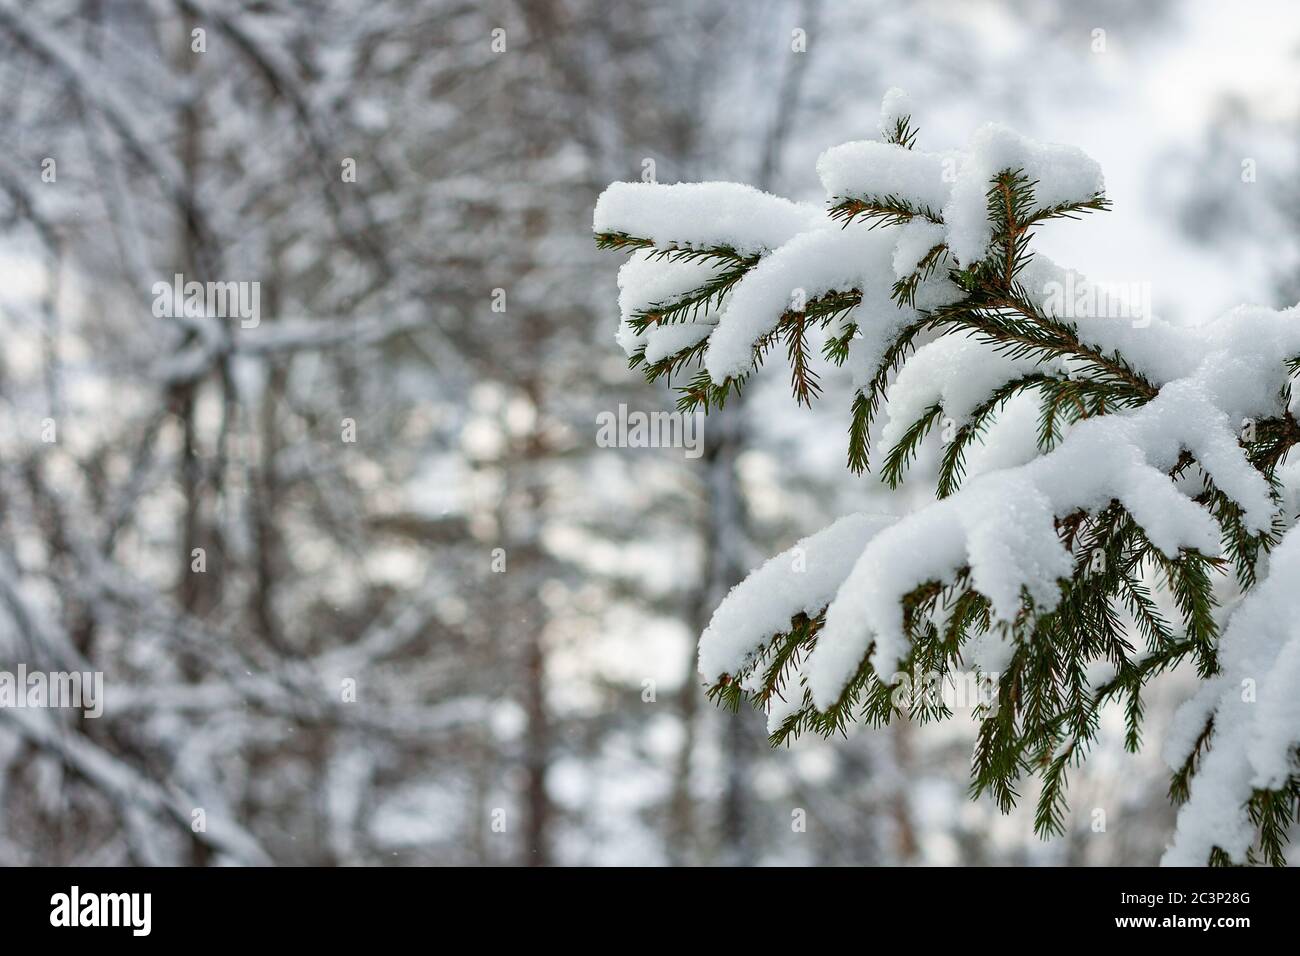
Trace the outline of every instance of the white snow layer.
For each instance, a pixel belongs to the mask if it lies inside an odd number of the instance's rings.
[[[696,345],[707,337],[714,330],[714,325],[706,322],[678,323],[662,325],[649,329],[646,336],[644,358],[647,363],[654,364],[685,349]]]
[[[820,156],[817,163],[817,172],[828,196],[833,199],[854,198],[864,199],[893,197],[909,201],[915,207],[927,210],[937,215],[948,199],[960,158],[956,153],[939,154],[909,149],[900,145],[869,140],[864,140],[831,147]]]
[[[597,200],[594,216],[595,233],[617,232],[652,240],[660,247],[673,246],[696,249],[727,246],[746,256],[774,249],[824,219],[824,213],[818,206],[795,203],[742,184],[719,182],[664,184],[635,182],[617,182],[610,185]]]
[[[1034,184],[1035,208],[1042,209],[1068,202],[1084,201],[1103,191],[1104,183],[1099,165],[1076,147],[1037,143],[999,124],[988,124],[977,131],[951,191],[951,197],[943,209],[942,217],[947,226],[949,249],[961,264],[968,264],[983,258],[992,234],[988,213],[987,195],[994,177],[1006,170],[1021,170]]]
[[[894,250],[893,265],[895,276],[901,279],[913,273],[922,258],[937,246],[943,244],[945,239],[945,231],[943,225],[918,218],[897,226],[898,239]]]
[[[620,324],[616,339],[629,358],[647,343],[649,329],[637,334],[629,323],[633,317],[656,306],[665,305],[694,291],[712,279],[716,273],[716,266],[708,261],[694,260],[675,261],[664,258],[653,258],[649,251],[639,251],[630,257],[618,272]]]
[[[883,231],[844,229],[826,219],[821,227],[801,234],[764,258],[733,287],[707,351],[705,365],[713,381],[719,385],[729,377],[746,372],[752,364],[754,344],[765,334],[775,328],[786,312],[831,291],[847,291],[883,282],[885,277],[864,275],[864,265],[876,264],[892,247],[892,237]],[[892,274],[885,283],[886,292],[892,284]]]
[[[774,635],[789,630],[791,620],[797,613],[819,614],[840,586],[860,551],[872,538],[896,519],[887,515],[851,514],[795,544],[792,548],[773,557],[735,586],[718,606],[699,642],[699,672],[711,680],[740,671]]]
[[[1300,738],[1300,620],[1300,528],[1291,529],[1269,558],[1269,575],[1248,594],[1234,612],[1221,638],[1218,656],[1222,670],[1179,710],[1165,755],[1173,765],[1181,765],[1211,714],[1214,722],[1210,748],[1203,755],[1191,782],[1189,798],[1179,811],[1174,839],[1161,862],[1166,866],[1204,865],[1213,847],[1222,848],[1234,862],[1242,863],[1256,832],[1245,807],[1255,788],[1275,789],[1283,786],[1289,775],[1300,771],[1293,755]]]
[[[883,136],[893,132],[899,120],[907,118],[912,114],[912,108],[909,96],[900,87],[892,87],[887,90],[882,99],[880,122],[880,130]]]
[[[935,403],[940,404],[946,417],[959,427],[965,424],[973,411],[996,389],[1027,374],[1060,372],[1060,362],[1040,364],[1034,359],[1013,359],[993,351],[973,338],[953,334],[943,336],[918,348],[896,377],[888,393],[887,422],[882,431],[882,439],[888,445],[895,444],[910,425]]]

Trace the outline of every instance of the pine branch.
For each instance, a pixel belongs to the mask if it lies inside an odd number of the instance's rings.
[[[794,615],[789,628],[708,691],[713,699],[735,709],[743,698],[770,712],[779,698],[791,712],[770,735],[774,746],[806,733],[839,734],[854,720],[880,726],[899,716],[923,722],[946,718],[951,708],[918,681],[949,679],[977,636],[1007,641],[1010,657],[996,683],[996,701],[976,707],[979,729],[971,767],[971,793],[989,793],[1004,811],[1015,805],[1023,775],[1041,779],[1034,830],[1045,837],[1065,832],[1069,771],[1081,766],[1097,736],[1102,706],[1122,706],[1126,749],[1142,746],[1146,686],[1157,675],[1189,661],[1205,679],[1219,672],[1216,582],[1231,569],[1243,593],[1256,587],[1264,558],[1282,536],[1279,468],[1300,439],[1300,423],[1287,411],[1249,424],[1241,442],[1245,457],[1272,489],[1276,506],[1272,527],[1258,534],[1243,508],[1204,474],[1200,493],[1188,499],[1206,510],[1222,538],[1222,558],[1185,548],[1171,558],[1158,549],[1119,499],[1054,517],[1056,534],[1073,558],[1049,612],[1023,587],[1019,608],[1010,621],[996,619],[990,599],[974,588],[970,566],[918,584],[899,601],[906,658],[895,662],[912,684],[888,684],[872,670],[870,643],[836,702],[818,709],[799,670],[821,638],[826,613]],[[847,465],[856,474],[869,468],[871,428],[893,382],[924,335],[967,335],[995,354],[1030,364],[1031,370],[991,389],[943,448],[935,494],[946,499],[961,490],[968,448],[984,436],[1013,397],[1037,391],[1039,411],[1033,434],[1044,455],[1069,438],[1066,429],[1085,420],[1137,409],[1159,396],[1161,385],[1142,370],[1150,364],[1084,337],[1076,323],[1050,316],[1019,280],[1033,256],[1032,240],[1038,224],[1110,209],[1103,194],[1043,206],[1022,167],[1000,170],[984,187],[991,240],[978,262],[958,262],[945,241],[936,243],[888,290],[892,302],[917,316],[892,339],[875,369],[854,369],[855,380],[867,382],[852,396]],[[808,405],[821,394],[808,335],[814,325],[827,331],[821,354],[836,366],[849,362],[854,338],[880,317],[853,313],[864,302],[861,289],[833,290],[781,315],[754,343],[750,371],[715,385],[702,370],[683,388],[679,408],[720,406],[762,365],[770,348],[784,344],[796,404]],[[716,263],[710,281],[630,319],[638,333],[654,324],[687,320],[724,305],[730,291],[760,260],[726,247],[661,249],[630,234],[607,233],[597,237],[600,247],[633,250],[658,258]],[[1300,802],[1300,785],[1294,777],[1277,790],[1255,790],[1244,806],[1258,834],[1247,860],[1279,863]],[[915,197],[892,195],[834,196],[828,215],[845,228],[885,229],[918,220],[944,226],[942,214]],[[881,479],[896,488],[945,412],[941,401],[932,401],[884,455]],[[1212,717],[1170,783],[1171,799],[1181,802],[1214,735]],[[702,365],[707,339],[645,368],[648,377],[672,376],[688,365]],[[918,311],[915,306],[938,276],[961,297],[948,305]],[[1168,473],[1182,491],[1201,466],[1185,447]],[[910,151],[917,137],[909,116],[895,119],[884,140]],[[1109,664],[1115,676],[1096,687],[1089,676],[1095,664]],[[1300,375],[1300,355],[1284,361],[1289,376]],[[1278,409],[1289,407],[1291,383],[1280,390]],[[1230,863],[1229,853],[1215,847],[1210,863]],[[1166,593],[1174,612],[1163,611],[1155,587]],[[642,351],[631,364],[646,365]]]
[[[855,474],[861,474],[868,468],[869,452],[869,431],[881,404],[891,375],[896,373],[913,349],[917,337],[925,328],[925,321],[919,321],[908,326],[897,335],[885,353],[872,379],[866,387],[855,394],[852,410],[853,415],[849,443],[849,468]]]
[[[940,214],[924,204],[911,201],[904,197],[892,195],[839,198],[831,204],[828,213],[831,219],[842,222],[842,226],[846,227],[856,222],[867,224],[870,229],[904,224],[918,218],[937,224],[943,224]]]
[[[911,128],[911,115],[896,118],[894,126],[885,137],[885,141],[911,150],[920,131]]]
[[[734,265],[718,273],[707,282],[693,291],[640,311],[629,318],[628,325],[639,335],[650,326],[697,320],[701,311],[706,313],[719,307],[726,295],[752,268],[757,261],[755,256],[753,259],[740,260]]]
[[[909,275],[895,282],[891,291],[891,298],[901,306],[915,307],[916,294],[921,284],[930,279],[942,264],[951,260],[946,243],[938,243],[926,252]]]
[[[645,377],[648,382],[654,382],[662,378],[670,385],[674,375],[693,364],[698,368],[702,364],[709,342],[707,338],[698,343],[666,357],[654,363],[647,363],[645,369]],[[637,352],[632,361],[644,362],[644,348]]]
[[[810,355],[805,332],[808,319],[804,313],[793,313],[791,319],[785,324],[785,339],[787,347],[787,356],[791,370],[792,390],[796,403],[811,407],[813,400],[820,395],[821,390],[817,375],[809,366]]]
[[[903,482],[903,475],[911,460],[915,458],[921,443],[931,430],[943,417],[943,409],[941,404],[935,403],[928,408],[904,433],[887,455],[880,478],[892,488],[896,488]]]
[[[1032,373],[1004,384],[996,389],[993,394],[973,410],[969,420],[958,429],[952,440],[945,447],[939,469],[936,492],[937,497],[946,498],[957,491],[964,476],[964,453],[974,441],[978,440],[999,411],[1016,395],[1033,388],[1040,388],[1055,380],[1042,373]]]
[[[604,232],[594,234],[597,249],[621,251],[651,250],[650,257],[654,259],[673,261],[694,261],[715,259],[725,263],[756,262],[759,257],[751,255],[743,255],[729,245],[712,245],[696,247],[673,244],[658,246],[653,239],[634,236],[621,232]]]

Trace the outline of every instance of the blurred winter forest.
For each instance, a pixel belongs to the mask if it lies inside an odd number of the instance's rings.
[[[1006,120],[1035,138],[1072,142],[1102,161],[1115,211],[1043,237],[1052,256],[1100,279],[1151,282],[1158,312],[1195,323],[1240,300],[1286,305],[1296,297],[1297,25],[1282,4],[1247,19],[1207,2],[691,0],[0,0],[0,669],[103,671],[105,711],[0,708],[0,864],[1137,864],[1157,861],[1173,824],[1157,745],[1125,755],[1118,721],[1072,786],[1067,836],[1043,843],[1024,808],[1008,816],[965,795],[974,724],[894,727],[770,750],[759,715],[717,712],[694,674],[695,639],[721,596],[764,557],[848,510],[906,511],[912,499],[843,468],[848,384],[827,370],[822,387],[842,399],[796,408],[777,374],[704,423],[703,450],[599,447],[596,415],[619,408],[671,409],[671,391],[645,385],[614,343],[617,256],[595,251],[590,227],[594,199],[612,179],[741,180],[799,200],[819,197],[814,161],[823,148],[872,135],[883,90],[907,89],[926,148],[954,146],[985,120]],[[175,277],[259,285],[259,321],[158,308],[154,287]],[[1175,673],[1148,698],[1153,738],[1187,687]]]

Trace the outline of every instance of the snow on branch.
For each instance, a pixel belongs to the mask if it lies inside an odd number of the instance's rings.
[[[787,629],[791,618],[798,614],[817,615],[843,584],[855,557],[872,538],[895,520],[889,516],[854,514],[842,518],[821,531],[802,540],[787,551],[773,557],[734,588],[720,604],[700,640],[699,668],[702,673],[716,676],[748,669],[752,656],[777,634]]]
[[[160,784],[91,741],[88,736],[56,727],[46,714],[31,710],[5,708],[1,713],[29,743],[51,753],[109,797],[122,813],[143,811],[153,818],[170,822],[180,830],[242,865],[269,865],[270,857],[253,836],[231,817],[213,814],[203,831],[192,829],[192,811],[200,802],[172,785]]]
[[[1184,765],[1208,725],[1212,728],[1212,742],[1190,782],[1190,795],[1179,813],[1176,836],[1163,861],[1167,865],[1198,865],[1217,852],[1236,864],[1246,863],[1256,835],[1251,817],[1277,792],[1296,788],[1296,751],[1300,738],[1300,606],[1300,531],[1291,529],[1270,558],[1270,575],[1243,600],[1221,638],[1218,656],[1222,671],[1200,687],[1200,692],[1179,711],[1170,742],[1190,739],[1191,745],[1166,751],[1175,772]]]
[[[1096,202],[1103,195],[1104,185],[1100,168],[1096,162],[1075,147],[1036,143],[1003,126],[990,123],[976,132],[943,211],[949,249],[960,262],[971,262],[984,258],[996,227],[987,199],[990,188],[1006,189],[1005,185],[992,187],[1000,173],[1007,170],[1016,171],[1034,185],[1031,216],[1043,217],[1080,204]]]
[[[834,147],[817,163],[828,206],[821,212],[727,183],[663,186],[615,183],[601,196],[594,221],[599,245],[635,253],[620,275],[620,342],[651,380],[696,366],[678,405],[712,407],[744,383],[778,342],[786,346],[794,398],[808,403],[820,394],[813,351],[819,341],[823,362],[848,367],[855,390],[849,434],[849,467],[866,470],[874,437],[887,443],[881,478],[896,486],[944,421],[935,501],[897,521],[850,515],[770,561],[727,595],[700,641],[700,667],[714,697],[733,705],[746,697],[767,712],[774,743],[809,728],[829,735],[856,718],[880,724],[903,712],[891,694],[901,674],[969,668],[997,678],[997,700],[981,709],[972,784],[1009,809],[1026,768],[1043,777],[1035,824],[1044,835],[1063,831],[1066,771],[1082,760],[1097,731],[1099,707],[1123,698],[1129,746],[1139,743],[1143,686],[1156,675],[1186,660],[1207,683],[1177,736],[1174,795],[1191,794],[1170,860],[1246,859],[1253,844],[1274,862],[1300,794],[1294,762],[1300,719],[1292,693],[1299,665],[1286,593],[1296,573],[1293,537],[1268,559],[1288,524],[1279,468],[1300,436],[1290,410],[1291,378],[1300,366],[1300,312],[1244,306],[1196,329],[1174,326],[1143,310],[1120,318],[1099,305],[1104,290],[1034,252],[1034,230],[1044,222],[1108,209],[1098,164],[1073,147],[1039,144],[999,125],[984,126],[961,152],[920,152],[905,96],[891,90],[882,109],[881,139]],[[964,454],[986,431],[1014,427],[1007,405],[1037,400],[1039,411],[1030,460],[967,478]],[[1248,596],[1219,641],[1221,578],[1230,571]],[[1240,680],[1266,674],[1270,697],[1246,711],[1234,703]],[[1096,685],[1098,664],[1112,676]],[[934,706],[921,719],[948,715]]]
[[[599,235],[636,237],[640,245],[698,250],[723,249],[741,255],[768,251],[782,245],[824,217],[817,207],[794,203],[741,184],[717,182],[674,184],[620,182],[612,184],[598,199],[594,217],[594,231]]]

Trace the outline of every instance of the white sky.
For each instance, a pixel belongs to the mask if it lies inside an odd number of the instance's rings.
[[[1102,164],[1114,210],[1081,223],[1065,223],[1044,239],[1044,252],[1098,280],[1151,281],[1156,313],[1199,323],[1221,310],[1246,300],[1279,306],[1291,303],[1272,302],[1266,271],[1251,263],[1244,250],[1234,256],[1229,235],[1223,247],[1212,249],[1189,242],[1178,230],[1167,201],[1152,190],[1164,178],[1187,173],[1168,157],[1185,156],[1200,145],[1214,110],[1224,93],[1238,93],[1263,115],[1286,123],[1295,116],[1300,68],[1300,10],[1295,3],[1266,0],[1247,4],[1210,0],[1190,0],[1175,4],[1176,22],[1157,29],[1107,30],[1107,53],[1093,54],[1085,37],[1076,70],[1078,96],[1056,109],[1037,104],[1034,137],[1078,144]],[[1223,168],[1227,183],[1209,185],[1216,189],[1268,188],[1265,182],[1241,184],[1238,168]],[[1255,154],[1251,143],[1240,144],[1242,158]]]

